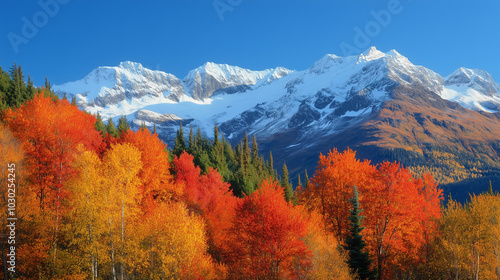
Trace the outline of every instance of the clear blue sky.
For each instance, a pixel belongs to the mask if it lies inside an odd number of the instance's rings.
[[[344,0],[340,1],[314,0],[295,1],[291,0],[151,0],[145,1],[41,0],[42,3],[58,3],[58,10],[51,4],[47,13],[37,1],[3,1],[0,13],[0,66],[7,70],[16,62],[23,66],[24,73],[29,73],[37,85],[42,85],[46,75],[54,85],[80,79],[97,66],[114,66],[125,60],[140,62],[146,67],[172,73],[182,79],[189,70],[208,62],[225,63],[255,70],[281,66],[298,70],[306,69],[327,53],[345,55],[342,46],[348,45],[363,50],[372,45],[383,51],[395,49],[416,64],[425,66],[445,76],[461,66],[486,70],[500,83],[500,1],[422,0]],[[356,36],[356,27],[363,31],[369,41],[363,41],[362,35]],[[377,22],[374,14],[391,15]],[[25,27],[32,24],[37,30]]]

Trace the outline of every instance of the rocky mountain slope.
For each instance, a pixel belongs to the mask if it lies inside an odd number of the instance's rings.
[[[334,147],[341,149],[348,147],[358,150],[359,156],[377,161],[398,159],[417,173],[430,171],[444,183],[454,182],[477,177],[495,175],[499,167],[500,154],[500,87],[486,71],[461,68],[445,78],[425,67],[415,65],[395,50],[384,53],[373,47],[358,56],[341,57],[327,54],[304,71],[292,71],[281,67],[260,71],[253,71],[223,64],[207,63],[191,71],[182,80],[171,74],[147,69],[137,63],[123,62],[117,67],[99,67],[82,80],[53,87],[58,93],[76,97],[79,107],[93,113],[99,112],[106,118],[117,118],[125,114],[135,129],[143,123],[149,126],[156,124],[161,137],[171,144],[179,125],[198,127],[207,135],[211,137],[214,125],[218,125],[225,137],[234,143],[238,142],[246,131],[258,138],[262,152],[272,151],[279,163],[285,161],[295,175],[305,167],[313,171],[319,153]]]

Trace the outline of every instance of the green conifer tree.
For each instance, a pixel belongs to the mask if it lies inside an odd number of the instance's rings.
[[[274,179],[276,178],[275,174],[273,158],[272,151],[270,151],[269,158],[268,172],[271,174]]]
[[[286,163],[284,163],[282,169],[282,176],[281,185],[284,190],[284,192],[285,198],[287,202],[290,202],[293,196],[293,189],[291,184],[289,181],[289,173],[287,168]]]
[[[217,125],[215,125],[214,128],[214,135],[213,146],[215,147],[219,145],[219,131]]]
[[[96,116],[96,120],[97,118],[95,125],[95,129],[100,132],[103,137],[106,136],[107,130],[107,128],[105,124],[103,123],[101,115],[100,116],[99,111]]]
[[[117,138],[119,135],[118,131],[115,126],[113,122],[112,118],[109,118],[108,122],[106,126],[106,131],[113,137]]]
[[[309,184],[309,179],[307,171],[307,169],[305,169],[305,176],[304,187],[307,188]]]
[[[175,139],[174,148],[172,152],[174,156],[179,156],[183,153],[182,152],[186,150],[186,146],[185,142],[183,129],[182,124],[183,123],[180,123],[180,127],[178,131]]]
[[[351,223],[350,233],[348,237],[345,241],[347,245],[343,245],[343,248],[348,251],[349,258],[348,263],[352,274],[358,276],[360,280],[375,279],[376,277],[375,273],[370,268],[371,260],[367,252],[363,252],[366,244],[361,233],[361,231],[365,228],[361,226],[362,219],[365,218],[360,213],[364,210],[359,208],[359,201],[357,187],[354,185],[354,196],[350,200],[352,207],[349,219]]]
[[[259,157],[260,159],[258,152],[259,152],[257,143],[255,135],[254,134],[252,139],[251,158],[251,162],[254,167],[258,170],[260,170],[260,169],[259,162],[260,164]]]
[[[15,63],[10,72],[11,78],[10,85],[10,89],[7,93],[7,105],[12,108],[16,108],[20,106],[24,102],[23,97],[25,96],[26,86],[24,80],[23,82],[24,77],[22,71],[21,66],[19,66]]]
[[[190,126],[189,138],[188,147],[188,153],[193,154],[194,154],[195,147],[194,140],[194,136],[192,126]]]
[[[125,115],[119,118],[118,131],[120,136],[121,135],[130,129],[129,123],[128,122]]]

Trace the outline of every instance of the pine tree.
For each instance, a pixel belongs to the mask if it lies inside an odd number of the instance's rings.
[[[219,142],[219,133],[217,125],[215,125],[214,128],[214,136],[213,145],[214,147],[218,146]]]
[[[130,129],[130,127],[126,118],[126,116],[121,116],[119,120],[118,129],[119,135],[123,135],[122,134]]]
[[[198,127],[197,132],[197,134],[195,140],[195,153],[197,153],[203,149],[204,148],[203,145],[204,140],[202,135],[200,127]]]
[[[76,98],[74,95],[71,100],[71,105],[76,106],[77,106],[76,99]]]
[[[10,85],[11,81],[9,74],[6,72],[0,67],[0,110],[6,109],[8,106],[8,100],[7,100],[10,89]]]
[[[275,174],[273,158],[272,153],[272,151],[270,151],[269,158],[268,172],[272,174],[273,178],[276,178]]]
[[[154,123],[153,130],[153,134],[157,134],[156,127],[156,123]]]
[[[251,153],[249,148],[249,144],[247,132],[245,132],[245,136],[243,140],[242,149],[243,162],[245,167],[245,172],[247,175],[251,160]]]
[[[282,170],[282,176],[281,185],[284,190],[285,200],[288,202],[290,202],[293,196],[293,190],[292,186],[289,181],[289,173],[286,165],[284,162]]]
[[[305,176],[304,187],[307,188],[309,184],[309,179],[307,171],[307,169],[305,169]]]
[[[106,136],[107,130],[107,128],[105,124],[103,123],[102,118],[98,112],[96,116],[96,120],[97,118],[95,125],[95,129],[100,132],[103,137]]]
[[[251,162],[259,171],[260,167],[259,164],[259,160],[258,147],[255,135],[253,135],[252,143],[251,156]]]
[[[302,187],[302,184],[300,174],[298,174],[297,182],[298,181],[297,187]]]
[[[141,123],[140,129],[141,131],[145,131],[147,127],[144,121]]]
[[[10,85],[10,89],[7,93],[7,103],[9,107],[15,108],[19,107],[24,100],[23,99],[25,94],[26,86],[23,80],[24,78],[22,73],[21,66],[17,66],[17,62],[11,69],[10,73],[11,77]]]
[[[174,148],[172,153],[176,156],[180,156],[182,153],[182,152],[186,150],[186,146],[185,142],[183,129],[182,124],[183,123],[180,123],[180,127],[178,131],[175,139]]]
[[[108,122],[106,126],[106,131],[113,137],[117,138],[119,135],[118,131],[115,126],[113,122],[112,118],[109,118]]]
[[[192,154],[193,156],[194,152],[195,145],[194,142],[194,136],[192,126],[190,126],[189,138],[188,147],[188,153]]]
[[[360,215],[363,210],[359,208],[359,196],[356,185],[354,188],[354,196],[350,200],[353,208],[350,211],[350,215],[349,219],[351,223],[350,234],[345,240],[346,244],[342,247],[348,251],[349,258],[348,263],[352,273],[353,274],[358,276],[360,280],[371,279],[375,279],[376,277],[375,273],[370,270],[371,259],[369,257],[368,253],[363,251],[366,244],[361,233],[364,228],[361,225],[362,219],[365,217]]]
[[[25,93],[24,100],[25,101],[33,99],[36,93],[36,89],[34,86],[33,82],[28,74],[28,80]]]

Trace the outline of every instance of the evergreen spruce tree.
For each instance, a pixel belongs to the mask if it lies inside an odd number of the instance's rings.
[[[197,153],[203,149],[203,142],[204,142],[200,127],[198,127],[197,132],[196,139],[195,137],[194,153]]]
[[[98,112],[96,116],[96,120],[97,118],[95,125],[95,129],[100,132],[103,137],[106,136],[107,130],[106,125],[103,123],[102,118]]]
[[[77,106],[76,99],[76,98],[74,95],[71,100],[71,105],[76,106]]]
[[[119,120],[118,129],[119,135],[123,135],[122,134],[130,129],[130,127],[126,118],[126,116],[121,116]]]
[[[192,126],[190,126],[189,138],[188,147],[188,153],[193,154],[194,154],[195,145],[194,142],[194,136]]]
[[[153,134],[157,134],[156,127],[156,123],[154,123],[153,130]]]
[[[364,217],[360,215],[363,210],[359,208],[359,201],[357,187],[354,185],[354,196],[350,200],[352,207],[349,219],[351,223],[350,233],[345,241],[347,245],[343,245],[343,248],[348,251],[349,258],[348,263],[352,274],[357,275],[360,280],[370,279],[375,279],[376,275],[370,268],[371,260],[367,252],[363,252],[366,244],[361,233],[361,231],[365,228],[361,226],[361,222]]]
[[[214,147],[218,146],[219,142],[219,133],[217,125],[215,125],[214,128],[214,136],[213,145]]]
[[[273,158],[272,153],[272,151],[270,151],[269,156],[269,160],[268,171],[274,179],[276,178],[275,174]]]
[[[309,184],[309,179],[307,171],[307,169],[305,169],[305,176],[304,187],[307,188]]]
[[[258,147],[255,135],[253,135],[251,153],[251,161],[252,165],[254,165],[256,169],[260,171],[260,164],[258,151]]]
[[[7,98],[10,90],[11,79],[8,73],[6,72],[0,67],[0,110],[5,110],[8,106],[8,102]]]
[[[25,94],[26,87],[24,81],[23,82],[24,77],[22,73],[21,66],[17,66],[15,63],[10,72],[11,78],[10,85],[10,89],[7,93],[7,105],[12,108],[16,108],[20,106],[23,101],[23,98]]]
[[[178,131],[175,139],[174,148],[172,152],[174,156],[179,156],[183,153],[182,152],[186,150],[186,148],[182,123],[180,123],[180,127]]]
[[[298,174],[297,182],[298,181],[297,187],[302,187],[302,184],[300,174]]]
[[[287,202],[290,202],[293,196],[293,189],[291,184],[289,181],[289,173],[286,165],[284,162],[282,170],[282,176],[281,185],[284,190],[284,192],[285,198]]]
[[[147,127],[144,121],[141,123],[140,129],[141,131],[145,131]]]
[[[251,153],[250,151],[248,137],[247,132],[245,132],[245,136],[243,140],[242,149],[243,158],[245,169],[245,173],[248,174],[248,169],[250,165],[251,161]]]
[[[108,122],[106,126],[106,131],[113,137],[117,138],[119,135],[118,131],[115,126],[113,122],[112,118],[109,118]]]
[[[24,97],[24,101],[30,100],[33,99],[36,93],[36,89],[34,86],[33,82],[28,74],[28,81],[26,87],[25,95]]]

